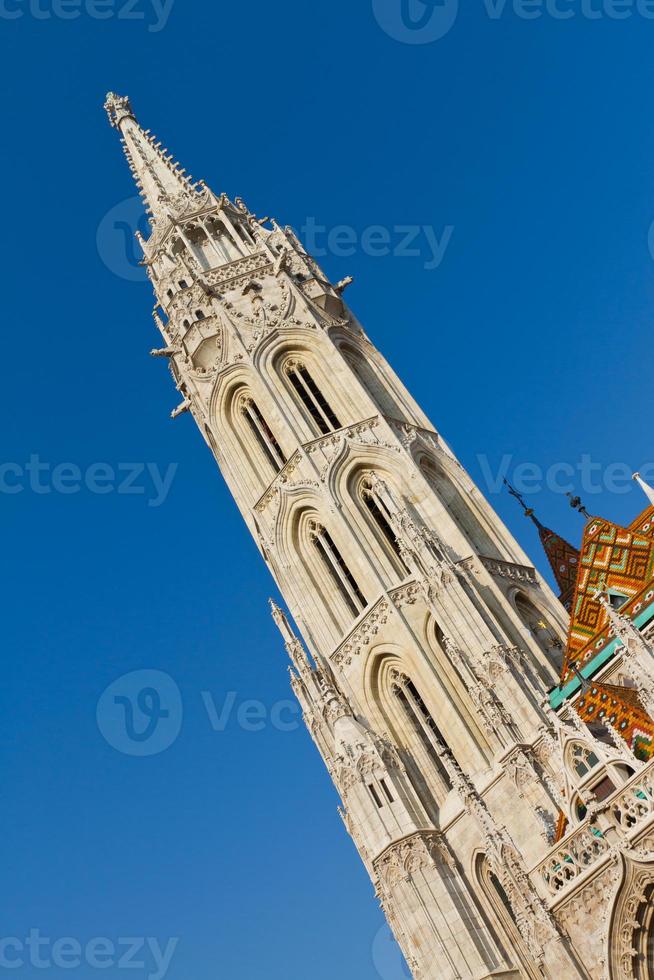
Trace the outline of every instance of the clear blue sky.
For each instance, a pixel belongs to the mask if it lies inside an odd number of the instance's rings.
[[[134,194],[123,153],[101,110],[105,91],[129,92],[142,125],[152,128],[193,174],[287,224],[351,225],[359,239],[370,225],[454,228],[442,262],[434,270],[422,236],[420,256],[329,255],[322,260],[331,278],[357,277],[347,296],[367,329],[484,490],[481,453],[494,472],[505,453],[513,462],[577,466],[585,453],[601,468],[621,462],[633,469],[654,460],[649,430],[654,265],[647,242],[654,215],[653,20],[582,17],[523,19],[508,4],[499,18],[490,18],[481,0],[466,0],[449,34],[429,44],[403,44],[379,25],[398,23],[399,0],[348,2],[232,3],[176,0],[163,30],[147,30],[157,19],[148,0],[137,0],[145,19],[46,16],[52,1],[3,0],[1,19],[4,127],[3,462],[23,467],[34,453],[48,466],[148,462],[179,467],[163,505],[151,507],[152,483],[137,479],[144,494],[35,492],[2,493],[5,675],[0,694],[5,800],[0,818],[3,853],[3,937],[93,938],[180,938],[167,977],[177,980],[397,980],[405,974],[385,941],[370,884],[336,813],[337,798],[305,732],[245,731],[234,717],[241,702],[258,698],[268,710],[288,696],[285,655],[266,608],[273,586],[191,418],[167,419],[178,398],[164,364],[146,356],[158,339],[151,324],[151,288],[116,275],[99,256],[96,239],[104,215]],[[170,749],[150,758],[131,758],[110,747],[95,724],[98,698],[118,676],[147,667],[171,674],[182,692],[184,727]],[[583,525],[563,496],[543,489],[530,495],[542,519],[576,541]],[[588,508],[614,519],[631,519],[645,504],[637,488],[584,494]],[[510,499],[492,493],[492,502],[537,563],[543,562],[533,530]],[[236,707],[223,732],[213,732],[201,694],[210,691],[219,711],[228,692],[236,692]],[[131,272],[120,224],[99,242],[110,266]],[[116,966],[100,972],[87,962],[77,969],[50,969],[51,977],[125,976]],[[26,958],[20,977],[43,976]],[[4,468],[6,486],[20,477]]]

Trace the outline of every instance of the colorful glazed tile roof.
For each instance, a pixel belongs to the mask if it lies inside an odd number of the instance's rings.
[[[586,724],[600,724],[607,719],[625,740],[638,759],[648,761],[654,754],[654,723],[642,707],[636,691],[632,688],[600,683],[591,685],[587,691],[583,692],[574,705]]]
[[[597,655],[611,642],[614,634],[607,614],[595,597],[600,589],[615,597],[622,615],[632,618],[654,599],[654,507],[649,507],[627,528],[599,518],[592,518],[585,528],[576,584],[571,607],[571,621],[561,678],[562,685],[574,677],[573,663],[580,669]]]
[[[570,613],[579,566],[580,552],[553,531],[541,524],[532,512],[527,511],[527,516],[530,516],[538,528],[540,540],[549,560],[554,576],[561,591],[558,598]]]

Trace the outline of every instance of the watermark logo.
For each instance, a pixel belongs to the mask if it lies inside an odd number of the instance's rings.
[[[428,44],[443,38],[452,28],[457,18],[459,5],[458,0],[373,0],[373,10],[377,21],[384,31],[395,40],[409,44]]]
[[[372,948],[372,955],[373,965],[378,976],[383,980],[411,980],[411,974],[401,951],[389,926],[385,924],[378,931],[373,941]]]
[[[82,968],[88,977],[87,969],[107,970],[112,968],[138,970],[143,971],[147,980],[165,980],[180,939],[176,938],[168,939],[164,946],[154,937],[138,937],[120,938],[115,941],[106,937],[96,937],[84,942],[74,937],[50,938],[42,935],[40,929],[31,929],[28,935],[22,938],[16,937],[0,937],[0,970],[14,971],[28,966],[38,969],[77,970]]]
[[[622,21],[637,17],[649,21],[654,20],[654,0],[480,0],[481,11],[492,21],[499,21],[508,15],[524,21],[534,21],[546,18],[557,21],[583,20],[592,21],[608,20]],[[399,42],[410,44],[428,44],[443,38],[454,25],[458,14],[458,0],[373,0],[373,10],[378,23],[387,34]]]
[[[130,496],[135,495],[145,498],[149,507],[158,508],[166,501],[179,465],[171,462],[164,470],[155,463],[119,463],[115,466],[105,462],[95,462],[84,468],[72,462],[52,463],[42,460],[38,454],[32,454],[25,462],[8,461],[0,462],[0,494],[10,496],[26,493],[47,496],[54,494],[73,495],[85,492],[101,496],[112,494]]]
[[[105,20],[112,19],[135,22],[147,23],[148,32],[157,33],[164,29],[170,16],[174,0],[0,0],[0,19],[16,21],[26,16],[38,21],[62,20],[70,21],[85,17],[94,20]]]
[[[136,237],[137,230],[145,238],[150,236],[150,228],[141,198],[137,195],[121,202],[110,209],[101,220],[96,233],[96,245],[99,256],[108,270],[121,279],[134,282],[144,282],[148,279],[145,267],[140,264],[142,253]]]
[[[0,0],[0,20],[19,20],[23,17],[30,17],[34,20],[77,20],[81,17],[87,17],[91,20],[113,20],[137,21],[148,24],[148,29],[153,35],[163,30],[168,22],[175,0]]]
[[[97,708],[97,722],[101,733],[107,742],[120,753],[141,757],[159,754],[171,746],[180,734],[184,712],[179,687],[168,674],[154,670],[140,670],[120,677],[108,687],[100,697]],[[222,698],[215,696],[211,691],[203,690],[196,705],[208,723],[208,730],[220,734],[233,727],[247,733],[259,733],[269,729],[283,733],[292,733],[301,728],[301,710],[297,701],[288,699],[277,700],[269,706],[259,699],[241,699],[236,691],[228,691]]]
[[[527,496],[544,492],[565,496],[579,492],[585,495],[596,495],[604,493],[626,495],[636,491],[633,477],[634,467],[626,462],[618,461],[607,463],[596,460],[589,454],[582,454],[576,461],[557,461],[546,467],[534,462],[516,460],[512,454],[504,454],[495,462],[484,454],[477,454],[477,460],[482,476],[482,486],[486,493],[493,495],[504,492],[504,482],[511,474],[511,482],[520,494]],[[644,463],[638,467],[642,479],[647,483],[654,483],[654,463]]]
[[[454,225],[445,225],[441,230],[432,225],[410,224],[400,224],[389,227],[382,225],[370,225],[361,230],[345,224],[329,227],[318,222],[315,217],[309,215],[298,231],[308,253],[316,259],[332,256],[339,258],[348,258],[360,253],[373,258],[388,257],[422,259],[424,270],[431,271],[440,268],[454,233]]]
[[[123,754],[141,757],[152,756],[164,752],[175,742],[181,730],[183,718],[183,705],[180,691],[175,681],[166,673],[155,670],[140,670],[125,675],[112,683],[102,694],[97,707],[97,723],[100,731],[108,744]]]

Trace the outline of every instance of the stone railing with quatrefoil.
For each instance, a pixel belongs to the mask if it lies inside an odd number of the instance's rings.
[[[561,841],[534,870],[554,900],[558,900],[566,892],[584,875],[611,853],[611,847],[599,829],[586,822]],[[654,762],[636,774],[610,798],[602,808],[610,820],[626,839],[636,839],[647,825],[654,822]]]

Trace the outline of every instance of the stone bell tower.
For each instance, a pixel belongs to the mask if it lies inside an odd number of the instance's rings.
[[[271,605],[292,664],[291,677],[307,726],[342,799],[341,814],[414,976],[439,980],[491,977],[568,978],[589,976],[552,909],[535,869],[551,848],[562,800],[561,762],[545,694],[558,680],[568,615],[410,394],[377,350],[342,297],[350,279],[333,286],[290,229],[251,213],[240,197],[233,201],[190,179],[158,142],[138,125],[128,99],[109,93],[105,108],[120,138],[150,218],[151,235],[140,243],[156,298],[154,319],[164,343],[153,355],[167,359],[180,397],[172,417],[191,412],[251,530],[289,612]]]

